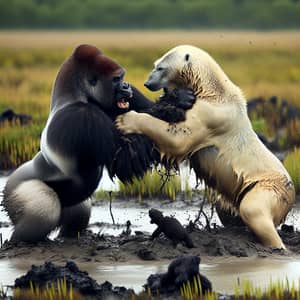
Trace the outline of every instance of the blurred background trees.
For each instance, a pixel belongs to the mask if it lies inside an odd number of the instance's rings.
[[[0,0],[0,28],[5,29],[79,29],[135,29],[178,28],[184,29],[197,28],[260,29],[291,29],[300,27],[300,0],[294,0],[178,0],[83,0]]]

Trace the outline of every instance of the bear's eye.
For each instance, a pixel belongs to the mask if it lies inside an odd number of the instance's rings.
[[[95,86],[97,84],[98,78],[95,76],[89,80],[90,85]]]
[[[163,67],[159,67],[158,66],[157,71],[163,71],[165,69]]]
[[[187,53],[185,56],[185,61],[188,61],[190,57],[189,53],[188,55]]]

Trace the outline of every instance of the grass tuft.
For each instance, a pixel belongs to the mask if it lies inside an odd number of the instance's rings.
[[[264,290],[260,287],[255,287],[251,281],[246,280],[242,280],[234,285],[234,294],[225,299],[236,300],[300,300],[300,290],[295,288],[295,283],[290,284],[287,278],[287,279],[274,281],[270,280],[269,284]],[[182,300],[218,300],[219,298],[217,292],[209,292],[203,295],[201,292],[201,283],[198,275],[192,282],[188,282],[183,285],[180,290]]]
[[[120,189],[119,190],[118,195],[122,197],[126,197],[135,198],[139,201],[146,198],[167,198],[173,200],[175,200],[177,194],[181,192],[181,184],[180,177],[175,171],[168,175],[167,176],[165,168],[160,170],[155,170],[149,171],[140,179],[134,178],[132,183],[127,183],[125,184],[121,182],[119,184]],[[192,191],[188,188],[185,192],[189,193]]]
[[[77,291],[73,290],[72,284],[68,285],[65,277],[64,279],[58,279],[56,284],[52,283],[47,285],[46,287],[42,289],[37,285],[31,282],[30,283],[30,289],[22,289],[18,288],[14,289],[13,294],[13,300],[81,300],[86,299]]]
[[[300,148],[295,147],[294,150],[287,155],[284,161],[284,165],[290,175],[291,176],[295,186],[296,192],[300,192]]]

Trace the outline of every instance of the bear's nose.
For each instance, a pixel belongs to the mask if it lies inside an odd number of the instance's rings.
[[[144,84],[145,87],[148,88],[150,87],[150,84],[147,80]]]

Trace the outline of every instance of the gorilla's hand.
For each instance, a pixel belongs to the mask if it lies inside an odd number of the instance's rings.
[[[185,110],[187,110],[191,108],[195,102],[196,100],[196,95],[195,97],[193,90],[184,88],[182,89],[177,88],[170,92],[167,91],[164,95],[163,94],[160,98],[160,99],[172,102],[177,108],[181,108]]]

